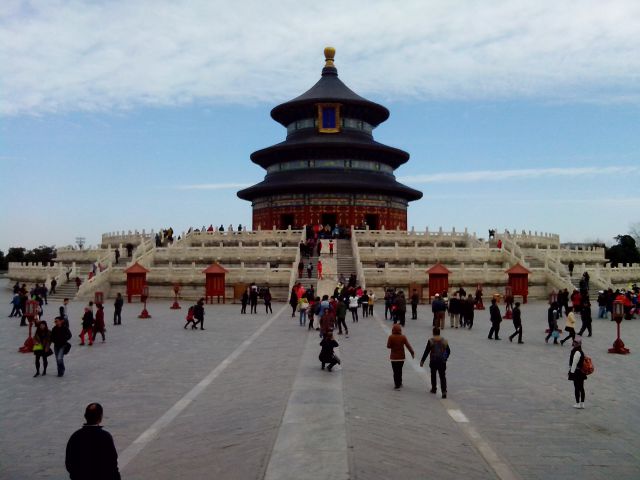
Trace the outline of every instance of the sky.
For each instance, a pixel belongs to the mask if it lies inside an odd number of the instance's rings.
[[[286,130],[269,117],[271,108],[306,91],[318,80],[324,63],[323,48],[330,45],[336,48],[335,61],[341,80],[358,93],[389,108],[391,117],[374,131],[375,140],[409,151],[411,160],[395,172],[399,180],[424,192],[423,199],[409,204],[409,224],[417,229],[465,229],[484,237],[489,227],[559,233],[563,241],[610,241],[640,219],[640,1],[625,1],[377,1],[201,1],[3,0],[0,4],[0,238],[1,251],[13,246],[69,245],[80,235],[90,244],[98,244],[102,233],[115,230],[173,228],[178,233],[192,226],[251,223],[251,204],[235,197],[238,189],[261,181],[266,172],[249,160],[251,152],[285,140]]]

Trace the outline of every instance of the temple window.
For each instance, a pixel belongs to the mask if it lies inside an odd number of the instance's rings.
[[[340,133],[342,123],[340,119],[340,104],[334,103],[317,104],[318,112],[318,131],[321,133]]]

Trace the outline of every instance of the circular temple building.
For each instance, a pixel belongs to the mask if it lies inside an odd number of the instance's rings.
[[[306,224],[367,226],[371,229],[407,229],[407,202],[420,199],[423,194],[396,181],[393,171],[410,159],[407,152],[376,142],[373,138],[373,129],[389,118],[389,112],[385,107],[357,95],[340,80],[334,62],[335,49],[325,48],[326,61],[320,80],[304,94],[274,108],[270,116],[287,129],[286,141],[252,153],[251,160],[265,169],[267,173],[262,182],[238,192],[239,198],[253,202],[253,229],[288,228],[300,228]]]

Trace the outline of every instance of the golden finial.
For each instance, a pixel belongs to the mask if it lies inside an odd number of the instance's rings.
[[[334,67],[335,48],[331,47],[327,47],[324,49],[325,61],[325,67]]]

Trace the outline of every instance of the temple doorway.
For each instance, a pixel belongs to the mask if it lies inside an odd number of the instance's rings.
[[[370,230],[378,230],[379,228],[379,215],[375,214],[366,214],[365,217],[365,221]]]
[[[290,225],[292,229],[296,227],[294,222],[295,218],[294,214],[287,213],[289,214],[281,214],[280,217],[280,224],[279,228],[283,230],[284,230],[288,229]]]
[[[321,225],[325,225],[329,224],[332,229],[337,223],[337,214],[327,213],[325,213],[321,215]]]

